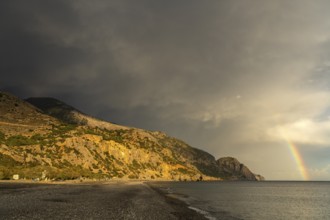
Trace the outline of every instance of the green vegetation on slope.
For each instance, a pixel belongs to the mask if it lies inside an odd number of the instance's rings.
[[[38,143],[36,142],[32,139],[28,137],[20,135],[14,135],[16,136],[12,136],[8,137],[5,141],[5,144],[8,146],[18,146],[33,145]]]
[[[5,140],[5,134],[4,133],[0,131],[0,144],[4,142]]]
[[[72,180],[80,178],[97,179],[105,178],[104,174],[94,173],[88,169],[84,169],[80,166],[73,166],[60,169],[55,167],[45,166],[39,165],[32,167],[27,167],[18,165],[11,167],[7,167],[0,165],[0,179],[7,180],[12,178],[14,174],[19,174],[20,178],[27,179],[38,179],[36,178],[43,179],[43,173],[45,174],[44,178],[51,180]]]

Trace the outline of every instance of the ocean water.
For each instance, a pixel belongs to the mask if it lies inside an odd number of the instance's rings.
[[[292,182],[267,181],[263,182],[170,182],[157,183],[156,185],[173,197],[177,198],[187,203],[189,207],[203,214],[209,219],[243,219],[264,220],[270,219],[274,220],[299,219],[312,219],[319,220],[323,219],[330,220],[330,182]]]

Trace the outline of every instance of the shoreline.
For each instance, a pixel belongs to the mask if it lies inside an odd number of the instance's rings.
[[[159,187],[152,185],[151,186],[151,182],[144,182],[143,184],[147,186],[153,190],[165,199],[166,203],[170,205],[175,211],[174,215],[179,219],[200,220],[208,220],[208,218],[203,215],[196,210],[188,207],[190,205],[181,200],[172,196],[168,193],[164,191]],[[156,181],[154,182],[159,182],[157,181]]]
[[[197,211],[192,209],[184,202],[176,198],[169,196],[159,188],[152,184],[153,181],[127,180],[99,181],[88,181],[83,182],[75,181],[53,182],[36,182],[24,180],[16,181],[9,181],[0,181],[0,209],[1,209],[0,218],[6,219],[10,218],[29,219],[59,219],[68,217],[71,219],[146,219],[173,220],[177,219],[182,220],[186,219],[197,220],[205,220],[207,218]],[[39,209],[39,207],[48,207],[46,212]]]

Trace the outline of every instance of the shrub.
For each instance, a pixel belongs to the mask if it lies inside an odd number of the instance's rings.
[[[108,130],[104,129],[103,132],[102,136],[104,140],[112,140],[118,143],[124,144],[125,140],[124,135],[129,132],[129,131],[121,129],[119,130]]]
[[[29,139],[36,141],[40,141],[44,140],[44,137],[43,136],[39,134],[36,134],[30,137],[32,138]]]
[[[21,165],[21,163],[15,160],[9,156],[0,153],[0,165],[4,166],[13,167],[19,165]]]
[[[76,129],[77,126],[72,124],[62,124],[58,126],[54,125],[53,124],[52,131],[53,135],[60,136],[66,136],[63,134],[65,134],[75,129]]]
[[[33,145],[38,143],[38,142],[29,138],[25,136],[20,135],[16,135],[14,136],[10,136],[10,137],[6,139],[5,144],[8,146],[16,146]]]
[[[69,148],[65,146],[64,148],[64,152],[67,154],[69,154],[71,152],[71,148]]]
[[[140,169],[141,167],[141,166],[135,159],[132,161],[132,165],[134,169]]]
[[[195,173],[191,171],[184,168],[178,168],[177,171],[183,174],[192,175]]]
[[[99,135],[100,134],[93,129],[88,128],[84,130],[84,133],[87,134],[95,135]]]
[[[5,134],[4,133],[0,131],[0,143],[3,143],[1,142],[5,141]]]
[[[130,179],[138,179],[138,176],[133,174],[131,174],[127,177]]]
[[[0,179],[3,180],[7,180],[11,179],[12,176],[14,172],[13,172],[11,168],[4,167],[0,166]]]

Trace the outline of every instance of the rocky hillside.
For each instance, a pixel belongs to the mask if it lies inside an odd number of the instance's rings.
[[[235,158],[231,157],[224,157],[217,160],[217,164],[219,168],[219,172],[223,174],[223,176],[227,178],[225,179],[238,180],[253,180],[258,181],[263,180],[265,179],[261,175],[257,175],[251,172],[248,167],[241,163]]]
[[[18,174],[23,178],[72,179],[85,177],[90,178],[118,178],[141,179],[181,180],[214,179],[232,179],[259,180],[258,176],[247,169],[233,170],[227,168],[228,164],[217,161],[208,153],[192,147],[177,139],[168,136],[161,132],[154,132],[122,126],[99,120],[82,113],[78,110],[58,100],[51,98],[31,98],[24,101],[10,94],[1,92],[0,100],[0,179],[6,179],[11,178],[13,174]]]
[[[33,98],[29,98],[24,101],[26,101],[41,110],[46,114],[50,116],[54,117],[64,122],[69,124],[84,125],[95,128],[95,127],[113,130],[114,129],[122,129],[126,130],[131,128],[119,125],[118,125],[100,120],[85,114],[71,106],[63,102],[53,98],[45,97],[35,97]]]

